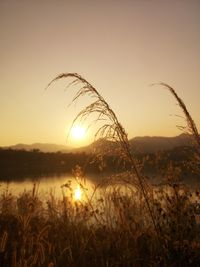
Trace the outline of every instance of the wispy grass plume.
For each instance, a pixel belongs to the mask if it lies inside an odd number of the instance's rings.
[[[172,87],[165,83],[161,83],[159,84],[167,88],[175,98],[177,101],[184,114],[186,119],[189,132],[193,135],[195,141],[198,146],[198,147],[200,151],[200,138],[197,127],[188,110],[182,99],[180,98],[176,92]]]
[[[146,188],[146,182],[143,177],[139,171],[136,163],[131,152],[130,145],[128,140],[128,136],[125,130],[119,121],[115,113],[106,101],[96,89],[85,79],[80,75],[76,73],[62,73],[55,78],[49,83],[47,87],[48,87],[54,82],[64,78],[73,78],[73,80],[70,84],[70,86],[74,84],[80,83],[80,88],[75,95],[72,102],[83,96],[88,95],[93,99],[92,103],[87,106],[80,111],[73,121],[72,126],[78,121],[81,122],[88,118],[93,113],[97,114],[97,118],[96,121],[104,120],[107,122],[96,131],[96,137],[103,137],[107,139],[113,140],[119,144],[121,148],[121,153],[131,165],[132,179],[132,183],[140,189],[144,198],[153,224],[156,231],[157,229],[150,203],[147,189]]]

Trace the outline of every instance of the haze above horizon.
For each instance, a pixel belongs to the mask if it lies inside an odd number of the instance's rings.
[[[80,74],[95,86],[112,107],[130,137],[139,136],[175,136],[181,133],[175,125],[185,125],[184,119],[177,116],[183,114],[168,91],[159,86],[149,86],[153,83],[164,82],[173,87],[184,101],[199,129],[200,117],[199,107],[200,91],[199,87],[200,81],[200,4],[198,0],[151,1],[139,0],[131,1],[127,0],[123,1],[64,1],[42,1],[8,0],[0,2],[0,32],[1,36],[0,53],[0,97],[1,119],[0,146],[7,146],[19,143],[56,143],[72,146],[83,146],[93,141],[96,128],[92,128],[83,139],[76,141],[71,140],[66,144],[67,131],[76,115],[84,105],[89,103],[88,97],[68,108],[76,89],[71,87],[65,90],[68,80],[59,81],[51,86],[48,90],[44,90],[48,83],[57,75],[64,72],[75,72]]]

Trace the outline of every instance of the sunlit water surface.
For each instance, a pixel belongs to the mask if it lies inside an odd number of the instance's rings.
[[[0,182],[0,192],[2,193],[6,191],[6,190],[14,196],[18,196],[23,193],[26,192],[32,193],[34,188],[36,194],[41,198],[45,199],[52,195],[57,198],[62,198],[63,195],[71,197],[79,186],[79,185],[83,186],[83,190],[89,197],[95,189],[94,177],[89,177],[85,179],[80,179],[76,178],[69,174],[65,174],[60,176],[50,176],[42,177],[38,179],[31,179],[27,178],[26,180],[18,181]]]
[[[82,192],[81,193],[81,200],[83,201],[92,197],[97,198],[101,198],[101,196],[107,192],[111,192],[117,188],[118,193],[123,194],[136,195],[136,189],[132,186],[128,186],[121,183],[114,186],[102,186],[102,178],[94,175],[88,176],[83,179],[76,178],[70,174],[65,174],[61,175],[58,175],[42,177],[35,179],[28,178],[24,180],[19,181],[15,180],[7,182],[0,182],[0,195],[6,191],[11,194],[15,196],[19,196],[25,192],[29,193],[33,193],[33,188],[35,192],[41,199],[46,200],[51,196],[53,196],[58,199],[65,197],[73,198],[80,195],[80,192],[76,191],[80,188]],[[162,192],[164,192],[171,196],[173,190],[169,186],[152,186],[154,197],[155,198],[159,197],[159,192],[162,187]],[[195,189],[200,188],[199,184],[192,188],[194,196],[192,197],[193,201],[197,200],[195,196]]]

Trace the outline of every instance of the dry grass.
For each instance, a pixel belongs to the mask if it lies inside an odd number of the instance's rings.
[[[72,126],[73,128],[74,123],[84,121],[90,116],[94,113],[97,115],[96,122],[102,120],[105,122],[98,130],[95,135],[96,137],[105,138],[109,140],[114,140],[121,148],[120,152],[120,156],[128,162],[130,163],[132,175],[131,176],[133,185],[138,187],[141,191],[146,203],[146,205],[156,232],[158,233],[158,229],[157,229],[149,198],[148,190],[148,186],[147,182],[141,174],[138,168],[134,158],[131,152],[130,146],[127,134],[124,129],[120,122],[119,122],[115,113],[106,101],[96,89],[85,79],[77,73],[64,73],[59,75],[48,84],[47,89],[54,82],[64,78],[73,78],[72,82],[67,85],[71,86],[78,83],[80,84],[80,88],[72,101],[73,102],[82,96],[89,95],[93,101],[87,106],[82,110],[78,114],[73,121]]]
[[[199,212],[200,194],[198,190],[192,192],[180,185],[168,184],[167,188],[158,187],[154,189],[153,202],[155,222],[162,232],[162,248],[155,234],[148,212],[144,209],[146,202],[140,191],[128,186],[122,190],[122,184],[116,184],[111,187],[102,188],[102,193],[96,198],[87,198],[83,201],[74,202],[71,198],[66,198],[64,194],[62,200],[55,199],[52,194],[46,203],[31,193],[25,193],[11,200],[10,196],[1,195],[0,200],[0,263],[3,267],[26,266],[52,266],[56,267],[71,266],[95,266],[99,267],[114,266],[198,266],[200,258],[200,244],[199,239],[200,235]],[[13,210],[3,208],[5,202],[12,204]]]
[[[200,137],[198,131],[198,130],[194,121],[182,99],[180,98],[176,92],[172,87],[165,83],[160,83],[160,85],[161,85],[168,89],[175,98],[177,101],[185,116],[187,123],[187,128],[189,133],[193,135],[194,139],[199,150],[200,152]],[[181,130],[183,130],[186,128],[184,127],[180,127]]]

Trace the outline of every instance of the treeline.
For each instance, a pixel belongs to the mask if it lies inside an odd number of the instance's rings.
[[[129,163],[123,162],[123,158],[119,155],[117,156],[111,155],[98,155],[88,154],[83,152],[79,153],[63,153],[59,152],[55,153],[45,153],[38,150],[27,151],[23,150],[0,149],[0,180],[10,180],[18,178],[37,177],[54,174],[69,173],[77,165],[79,165],[85,173],[98,173],[103,171],[106,173],[112,172],[117,172],[130,169]],[[135,155],[136,160],[143,174],[149,176],[161,176],[166,177],[171,170],[174,176],[176,174],[178,179],[194,176],[199,176],[200,168],[195,159],[195,150],[191,147],[178,147],[171,150],[145,154],[139,154]]]
[[[23,150],[0,149],[0,180],[10,180],[18,178],[37,177],[53,174],[58,174],[62,173],[71,172],[74,167],[78,165],[82,168],[84,172],[97,173],[103,170],[103,169],[108,172],[112,170],[116,171],[119,167],[114,158],[111,156],[104,159],[101,157],[97,157],[91,154],[82,153],[63,153],[59,152],[55,153],[45,153],[38,150],[27,151]]]

